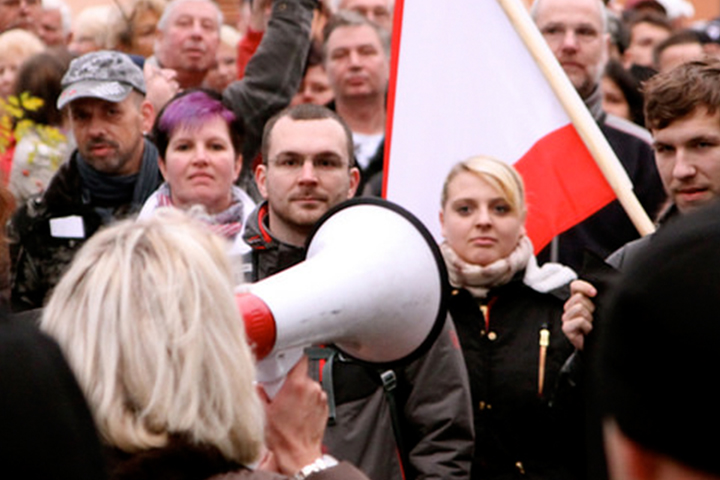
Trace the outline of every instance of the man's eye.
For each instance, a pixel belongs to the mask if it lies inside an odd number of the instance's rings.
[[[564,35],[565,31],[565,29],[561,27],[555,26],[550,26],[552,27],[547,27],[543,29],[542,30],[542,34],[546,36],[555,36]]]
[[[588,39],[593,38],[597,36],[597,32],[595,29],[589,28],[581,28],[576,31],[576,35],[580,37],[583,37]]]
[[[294,168],[298,166],[299,164],[299,160],[294,158],[281,158],[276,161],[277,165],[281,167],[288,168]]]

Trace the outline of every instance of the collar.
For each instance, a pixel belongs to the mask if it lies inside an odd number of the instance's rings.
[[[598,84],[596,84],[594,89],[587,98],[583,99],[586,106],[590,112],[593,118],[598,122],[602,123],[606,115],[602,108],[602,92]]]

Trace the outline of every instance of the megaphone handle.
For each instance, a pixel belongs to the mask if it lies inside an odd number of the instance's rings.
[[[282,387],[288,373],[298,362],[302,358],[304,347],[296,347],[291,349],[275,352],[261,360],[257,364],[257,379],[267,394],[270,399],[274,398]]]

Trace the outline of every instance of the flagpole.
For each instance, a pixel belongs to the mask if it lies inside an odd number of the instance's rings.
[[[642,236],[655,232],[655,227],[632,190],[632,185],[614,152],[552,53],[544,39],[536,27],[524,5],[518,0],[497,0],[558,98],[574,126],[631,220]]]

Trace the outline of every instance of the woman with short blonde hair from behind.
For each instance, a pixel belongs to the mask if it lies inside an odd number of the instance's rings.
[[[166,446],[172,434],[190,433],[194,441],[215,445],[224,456],[244,464],[258,460],[263,438],[263,412],[253,384],[255,370],[251,353],[244,336],[241,317],[234,306],[231,276],[225,257],[225,246],[220,238],[204,233],[179,213],[167,211],[160,218],[136,223],[123,222],[92,237],[57,287],[43,313],[42,328],[59,340],[90,402],[102,437],[110,444],[126,452]]]
[[[163,209],[145,220],[120,222],[94,235],[82,248],[55,289],[43,313],[41,327],[59,342],[88,400],[102,438],[109,447],[108,468],[111,480],[175,479],[278,480],[286,477],[251,467],[259,461],[266,440],[268,452],[261,463],[264,469],[292,476],[307,466],[317,469],[319,479],[364,479],[352,466],[323,458],[321,444],[327,417],[327,398],[318,383],[308,379],[306,358],[289,373],[284,386],[272,401],[256,391],[254,360],[245,337],[243,321],[235,303],[231,273],[224,239],[209,232],[201,223],[174,209]]]

